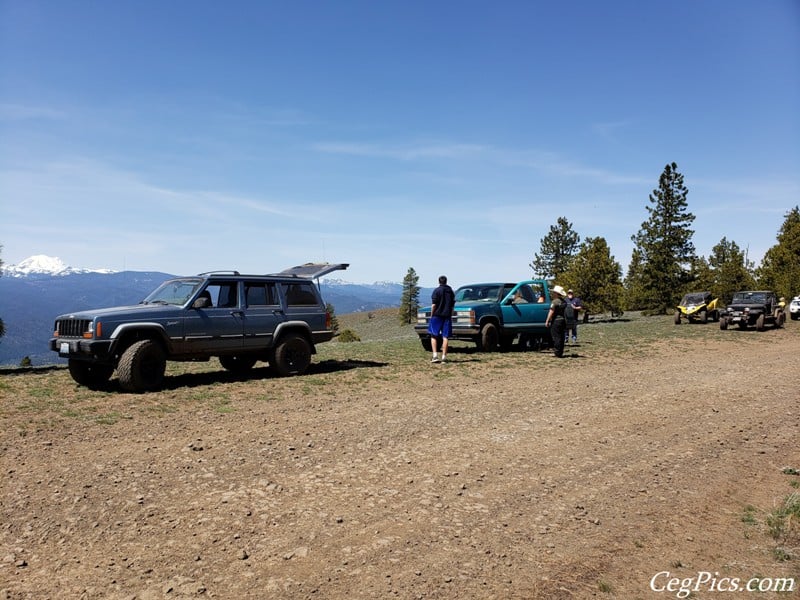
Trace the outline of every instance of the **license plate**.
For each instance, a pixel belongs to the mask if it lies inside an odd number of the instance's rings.
[[[70,348],[69,343],[67,342],[63,342],[60,344],[60,348],[59,352],[62,354],[69,354]]]

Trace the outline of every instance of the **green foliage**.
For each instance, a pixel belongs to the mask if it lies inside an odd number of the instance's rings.
[[[19,366],[23,368],[28,368],[32,366],[32,362],[29,356],[26,356],[20,361]]]
[[[568,288],[574,289],[588,312],[593,313],[611,312],[615,314],[621,312],[624,306],[624,289],[622,285],[621,266],[614,259],[606,241],[603,237],[589,238],[584,240],[577,254],[572,261],[569,270],[562,275],[560,283]]]
[[[338,335],[338,341],[343,343],[360,342],[361,340],[359,336],[351,329],[345,329]]]
[[[335,309],[334,305],[330,303],[326,303],[326,311],[330,314],[331,324],[331,329],[335,332],[339,330],[339,324],[338,319],[335,313]]]
[[[785,215],[785,220],[777,236],[777,244],[768,249],[757,272],[758,286],[764,289],[774,289],[779,296],[784,296],[788,298],[799,293],[800,287],[800,209],[796,206]]]
[[[403,288],[399,312],[400,323],[409,324],[416,322],[417,313],[419,308],[419,298],[420,288],[418,285],[419,277],[411,266],[403,280]]]
[[[797,538],[800,533],[800,494],[794,492],[784,498],[783,502],[767,515],[766,522],[770,535],[778,541]]]
[[[681,292],[692,277],[690,266],[696,260],[694,247],[691,239],[694,232],[690,227],[696,216],[686,211],[688,190],[684,184],[684,179],[677,169],[677,163],[667,164],[659,180],[659,187],[654,190],[649,197],[651,205],[647,207],[650,216],[642,225],[640,231],[631,238],[636,245],[626,281],[628,300],[631,308],[657,313],[662,313],[675,306],[680,299]]]
[[[753,263],[747,259],[745,254],[734,241],[728,241],[724,236],[718,244],[714,246],[708,260],[708,270],[710,274],[710,282],[702,287],[709,290],[725,304],[730,302],[735,292],[756,287],[753,275]]]
[[[535,254],[533,260],[529,265],[537,277],[558,280],[568,270],[580,243],[580,237],[572,228],[572,224],[564,217],[558,217],[556,225],[550,227],[548,234],[540,240],[540,252]]]

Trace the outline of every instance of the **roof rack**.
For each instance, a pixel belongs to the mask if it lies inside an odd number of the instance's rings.
[[[198,276],[205,276],[217,274],[225,274],[237,276],[241,274],[235,270],[217,270],[213,271],[199,273]]]

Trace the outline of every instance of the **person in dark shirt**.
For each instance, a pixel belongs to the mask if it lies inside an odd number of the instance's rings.
[[[428,331],[431,337],[431,345],[433,354],[432,363],[445,362],[448,345],[448,339],[452,332],[452,314],[455,301],[455,295],[452,289],[447,283],[447,277],[443,275],[438,278],[439,285],[433,292],[431,298],[431,314]],[[442,338],[441,353],[441,359],[438,355],[438,339]]]
[[[573,344],[577,344],[578,340],[577,333],[578,329],[579,313],[583,308],[581,300],[579,297],[575,296],[573,290],[569,288],[565,301],[569,303],[573,306],[573,319],[567,319],[567,328],[565,334],[565,343],[567,343],[571,332]]]

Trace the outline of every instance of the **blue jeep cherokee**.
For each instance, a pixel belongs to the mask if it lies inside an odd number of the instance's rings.
[[[167,361],[205,361],[216,356],[224,368],[236,372],[246,372],[259,360],[266,361],[281,376],[301,374],[307,370],[318,343],[332,339],[331,319],[314,279],[336,270],[347,269],[348,264],[320,264],[308,263],[273,275],[244,275],[235,271],[207,273],[167,280],[137,305],[85,311],[57,316],[49,348],[68,360],[69,373],[77,383],[92,388],[103,387],[116,369],[120,385],[126,391],[141,392],[159,389],[163,381]]]

